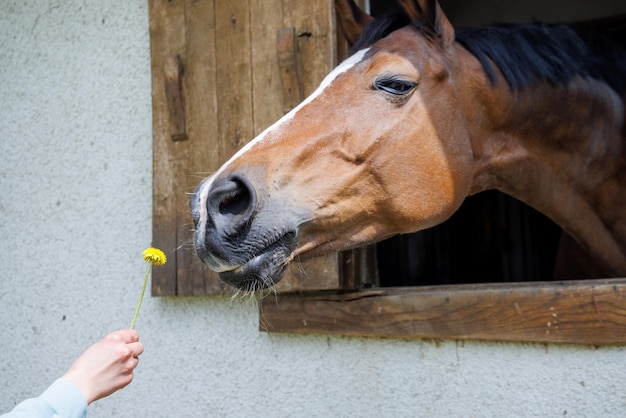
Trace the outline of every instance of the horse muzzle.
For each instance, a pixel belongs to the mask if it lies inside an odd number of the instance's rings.
[[[191,206],[195,227],[194,243],[197,255],[211,269],[217,272],[222,281],[236,288],[247,291],[253,291],[272,286],[280,280],[296,246],[297,229],[288,220],[291,216],[281,216],[285,209],[272,208],[263,187],[256,185],[240,172],[223,177],[208,179],[198,187],[191,197]]]

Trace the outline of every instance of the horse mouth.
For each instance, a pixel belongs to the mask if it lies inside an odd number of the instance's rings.
[[[220,279],[224,282],[240,290],[248,292],[252,292],[270,287],[279,282],[282,278],[292,254],[296,246],[296,236],[295,232],[288,232],[256,254],[246,262],[239,266],[231,270],[223,271],[218,274]]]

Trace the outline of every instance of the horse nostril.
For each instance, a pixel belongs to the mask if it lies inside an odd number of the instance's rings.
[[[250,195],[248,190],[244,188],[239,187],[230,193],[221,198],[218,207],[219,213],[223,215],[228,214],[236,215],[245,212],[250,205]]]
[[[254,189],[244,177],[234,175],[227,178],[218,180],[212,186],[207,199],[207,208],[214,225],[228,234],[238,233],[241,229],[249,220],[253,213],[256,206],[256,197]]]

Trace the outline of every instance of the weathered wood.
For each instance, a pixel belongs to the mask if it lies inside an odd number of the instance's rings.
[[[196,295],[221,294],[225,287],[219,280],[217,274],[209,270],[194,254],[192,244],[193,224],[187,200],[188,196],[202,179],[218,168],[223,161],[218,154],[218,132],[216,120],[217,114],[215,12],[213,0],[204,0],[198,1],[186,0],[186,35],[185,88],[186,108],[190,149],[186,163],[185,180],[185,188],[176,192],[185,200],[178,209],[184,213],[180,224],[179,251],[185,257],[184,264],[187,273],[178,279],[179,295]]]
[[[419,288],[392,288],[343,293],[322,293],[302,295],[280,295],[262,300],[260,307],[260,330],[271,332],[436,339],[458,339],[601,345],[626,344],[626,279],[608,279],[606,280],[536,283],[498,284],[462,286],[438,286]]]
[[[192,242],[193,226],[188,203],[188,195],[202,179],[214,171],[242,146],[283,115],[282,87],[276,49],[276,34],[279,29],[293,25],[293,14],[282,15],[283,6],[293,9],[294,2],[285,0],[254,2],[243,0],[220,2],[213,0],[149,0],[152,68],[154,152],[153,244],[167,252],[169,262],[164,266],[153,270],[152,295],[207,295],[233,292],[219,281],[217,274],[210,271],[194,256]],[[339,289],[339,265],[336,254],[324,258],[293,264],[279,288],[283,290]],[[315,56],[309,52],[303,57],[297,54],[298,66],[307,69],[305,82],[316,85],[331,68],[325,56]],[[296,15],[300,25],[313,17],[308,10],[304,15]],[[318,0],[327,5],[314,7],[321,10],[328,7],[328,0]],[[172,135],[177,139],[188,139],[184,141],[172,141]],[[315,33],[325,33],[326,28]],[[318,38],[312,43],[319,44]]]
[[[304,261],[305,262],[293,261],[288,265],[288,269],[284,277],[275,287],[278,293],[296,292],[300,292],[322,290],[330,290],[343,289],[338,258],[338,254],[328,254],[328,255]]]
[[[240,148],[254,137],[253,122],[253,95],[251,54],[250,9],[247,1],[215,1],[217,43],[216,41],[216,67],[218,111],[217,121],[220,159],[224,162]]]
[[[165,93],[165,75],[164,71],[166,57],[184,56],[185,44],[185,32],[184,5],[182,1],[149,0],[151,51],[151,60],[153,97],[153,245],[163,250],[168,255],[168,263],[152,272],[152,294],[163,295],[176,295],[176,276],[179,269],[177,249],[178,245],[178,227],[177,210],[181,203],[177,193],[185,186],[179,177],[171,175],[180,170],[179,161],[185,160],[187,150],[183,142],[173,142],[169,134],[173,131]]]
[[[215,116],[215,48],[212,39],[214,28],[213,1],[169,1],[151,0],[150,5],[151,52],[153,85],[153,184],[154,191],[153,208],[153,245],[163,249],[168,254],[168,264],[152,271],[152,294],[156,296],[189,295],[200,295],[222,293],[223,287],[216,275],[203,266],[195,256],[191,248],[192,221],[188,204],[188,194],[201,179],[221,164],[216,155],[217,135],[212,134]],[[185,101],[184,113],[172,118],[172,104],[168,99],[168,88],[180,89],[180,95]],[[179,130],[180,117],[184,117],[187,141],[172,141],[170,134]],[[206,153],[198,153],[196,149],[207,149]],[[197,85],[205,86],[198,90]]]
[[[284,26],[281,0],[268,0],[264,1],[250,1],[250,30],[252,34],[250,50],[251,55],[253,94],[253,132],[254,136],[259,134],[283,115],[282,96],[282,89],[279,65],[276,55],[276,32]]]
[[[301,76],[303,97],[306,97],[312,93],[330,70],[336,65],[335,54],[334,8],[330,0],[304,1],[283,0],[284,27],[294,27],[298,54],[298,72]]]
[[[302,101],[301,82],[298,73],[297,66],[295,32],[295,28],[282,28],[277,33],[277,40],[276,45],[279,67],[282,81],[283,99],[283,112],[286,113],[298,105]]]
[[[169,116],[169,123],[171,130],[171,138],[176,141],[188,139],[186,128],[186,121],[184,103],[183,87],[182,83],[183,73],[183,69],[180,57],[179,55],[164,57],[164,82],[165,94]]]

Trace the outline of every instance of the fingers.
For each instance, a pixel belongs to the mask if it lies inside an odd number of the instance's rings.
[[[125,343],[133,343],[139,341],[139,336],[136,330],[128,329],[122,329],[124,330],[119,330],[112,333],[108,335],[104,338],[110,338],[114,340],[121,341]]]
[[[139,341],[127,344],[127,346],[130,350],[132,354],[132,357],[137,357],[143,353],[144,349],[144,345],[140,342],[137,342]]]
[[[116,331],[107,335],[104,340],[111,342],[117,345],[122,345],[118,354],[122,358],[136,358],[144,352],[144,345],[139,340],[138,333],[134,330],[127,329]]]

